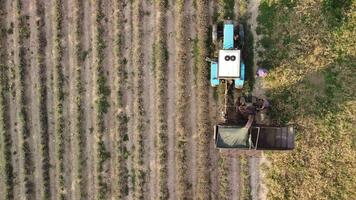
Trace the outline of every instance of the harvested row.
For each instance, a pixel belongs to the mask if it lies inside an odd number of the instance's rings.
[[[210,125],[209,120],[209,91],[206,89],[209,87],[208,76],[208,68],[205,59],[208,55],[208,47],[207,43],[208,39],[208,12],[209,10],[208,5],[208,1],[204,0],[196,0],[197,10],[197,39],[198,37],[197,46],[196,64],[197,72],[197,83],[197,93],[198,103],[197,112],[198,134],[199,141],[198,142],[197,173],[198,171],[197,180],[198,178],[197,189],[197,199],[209,199],[210,197],[211,186],[210,183],[209,160]]]
[[[24,194],[26,199],[34,199],[35,195],[35,191],[33,179],[34,166],[33,161],[30,143],[30,132],[29,128],[28,119],[27,104],[25,95],[26,89],[25,79],[26,73],[26,69],[28,66],[28,62],[25,58],[29,56],[24,44],[29,42],[30,33],[27,20],[29,19],[21,13],[23,8],[21,0],[17,0],[15,3],[15,16],[16,24],[14,33],[17,33],[15,37],[16,44],[14,45],[18,48],[17,54],[15,54],[16,66],[16,87],[17,108],[18,128],[20,138],[19,138],[21,149],[20,157],[22,166],[20,173],[23,178],[21,181]]]
[[[54,3],[54,7],[53,14],[54,18],[53,41],[54,75],[54,94],[55,116],[55,124],[56,146],[56,165],[57,179],[58,199],[66,199],[65,176],[65,165],[64,161],[65,149],[65,135],[64,128],[65,128],[63,112],[64,93],[63,86],[64,82],[63,67],[61,63],[63,54],[63,49],[61,40],[62,34],[62,0],[56,0]]]
[[[144,150],[143,141],[145,128],[144,119],[143,89],[142,85],[143,81],[143,58],[142,45],[143,43],[142,38],[143,34],[142,27],[142,5],[141,0],[133,0],[132,5],[132,15],[133,39],[132,37],[133,45],[133,51],[132,53],[133,57],[132,61],[134,70],[133,86],[134,96],[133,104],[134,122],[134,142],[133,147],[134,151],[133,160],[133,173],[134,199],[144,199],[145,182],[144,155]]]
[[[98,190],[97,195],[97,199],[107,199],[108,188],[109,190],[108,184],[105,179],[105,174],[104,165],[106,161],[110,158],[110,153],[104,143],[104,139],[103,139],[105,132],[104,115],[107,113],[109,105],[107,98],[110,93],[110,89],[108,87],[106,83],[107,79],[104,73],[104,69],[103,64],[104,57],[105,43],[102,36],[103,28],[102,21],[104,17],[104,13],[102,11],[102,0],[93,0],[94,12],[93,14],[95,19],[93,33],[93,49],[95,77],[95,110],[95,116],[94,120],[95,128],[94,128],[96,136],[96,159],[95,163],[96,167],[96,185]]]
[[[81,39],[82,29],[82,22],[81,20],[83,16],[82,10],[83,8],[82,0],[74,0],[74,25],[73,29],[74,35],[74,75],[75,79],[74,83],[75,87],[74,88],[75,92],[74,96],[75,100],[74,105],[74,130],[73,130],[76,140],[75,142],[77,150],[76,164],[76,184],[75,188],[79,189],[79,198],[84,200],[88,198],[87,187],[87,178],[86,174],[87,170],[86,151],[86,136],[83,124],[84,113],[83,112],[83,99],[84,91],[82,83],[82,70],[83,64]]]
[[[167,107],[166,103],[167,95],[166,89],[167,81],[166,77],[167,67],[167,63],[166,24],[166,13],[168,1],[164,0],[156,0],[155,3],[155,7],[157,11],[156,16],[156,30],[154,52],[155,85],[156,107],[156,136],[156,140],[158,151],[157,155],[158,161],[158,199],[168,199],[169,194],[168,189],[167,183],[168,173],[167,166],[168,156],[167,147],[168,143],[167,120]]]
[[[8,116],[9,107],[8,106],[9,89],[8,80],[8,68],[5,64],[1,63],[0,66],[0,155],[0,168],[1,186],[0,195],[7,199],[14,199],[14,181],[13,183],[14,176],[14,171],[12,163],[12,152],[11,154],[12,141],[11,136],[9,131]],[[7,37],[6,33],[2,33],[0,37],[0,57],[1,61],[5,63],[7,59],[6,47],[6,43]],[[4,10],[5,6],[5,2],[0,0],[0,13],[1,17],[0,26],[2,29],[5,25],[4,18],[5,20],[6,11]]]
[[[116,178],[118,187],[117,187],[115,196],[119,199],[122,199],[127,196],[129,191],[128,184],[128,170],[127,166],[128,152],[126,143],[128,139],[128,133],[127,135],[128,127],[128,117],[125,111],[125,107],[123,94],[126,87],[126,68],[124,63],[123,48],[123,10],[124,8],[123,1],[119,0],[115,0],[115,22],[114,63],[116,72],[115,87],[115,104],[117,110],[115,123],[117,160],[117,167]]]
[[[37,16],[36,25],[36,30],[35,39],[37,43],[35,51],[35,55],[37,75],[37,104],[36,104],[39,109],[39,132],[41,139],[41,152],[42,184],[42,193],[41,195],[43,199],[50,199],[51,195],[50,173],[49,170],[50,166],[49,149],[49,134],[48,127],[47,102],[46,72],[45,57],[45,42],[43,38],[45,38],[45,33],[42,28],[44,25],[44,9],[42,5],[39,0],[35,0],[36,12],[36,18]]]
[[[187,70],[188,72],[187,63],[187,53],[188,51],[186,43],[187,39],[186,33],[187,31],[184,8],[185,6],[185,0],[179,0],[175,2],[176,24],[176,50],[177,48],[176,57],[176,89],[176,116],[175,120],[176,126],[176,150],[177,190],[177,199],[187,199],[192,192],[190,191],[188,177],[188,168],[187,147],[188,133],[186,121],[186,116],[188,111],[187,98]]]

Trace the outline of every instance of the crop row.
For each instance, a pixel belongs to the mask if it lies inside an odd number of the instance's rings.
[[[21,138],[20,142],[21,148],[21,159],[23,159],[23,172],[23,180],[20,181],[24,184],[24,190],[26,199],[33,199],[35,191],[34,189],[33,176],[34,168],[32,154],[30,146],[30,134],[28,121],[27,104],[25,96],[26,85],[25,84],[26,69],[28,64],[26,58],[28,53],[25,47],[25,43],[27,42],[30,35],[28,24],[26,16],[22,15],[22,4],[21,0],[17,0],[15,3],[15,11],[16,21],[18,32],[16,40],[18,48],[18,54],[14,56],[17,61],[16,66],[16,93],[18,109],[18,129]]]
[[[44,63],[45,47],[45,42],[43,38],[45,38],[44,31],[41,27],[44,25],[44,9],[38,0],[36,2],[36,16],[38,17],[36,21],[36,27],[37,31],[35,37],[37,43],[35,55],[36,59],[37,81],[36,79],[38,87],[37,92],[37,105],[39,109],[39,132],[41,139],[41,151],[42,163],[41,161],[42,169],[42,180],[43,194],[42,192],[43,199],[50,199],[51,195],[50,184],[50,174],[49,170],[50,166],[49,151],[49,136],[48,127],[47,104],[47,98],[46,75],[46,67]]]
[[[123,99],[123,94],[126,87],[126,69],[122,52],[123,46],[123,6],[124,8],[123,1],[119,0],[115,0],[115,7],[116,11],[115,14],[115,45],[114,50],[115,60],[116,80],[115,84],[116,92],[116,107],[118,111],[116,114],[115,128],[117,135],[116,143],[118,156],[117,157],[117,174],[116,176],[118,188],[117,189],[116,195],[118,199],[122,199],[128,195],[128,173],[127,164],[126,160],[128,156],[128,151],[125,142],[128,138],[127,132],[128,130],[127,124],[128,122],[128,117],[125,111],[125,105]]]
[[[59,199],[66,199],[65,182],[65,178],[64,174],[65,170],[64,158],[65,152],[65,126],[63,113],[64,95],[63,85],[64,83],[64,78],[62,62],[63,49],[61,40],[62,34],[62,0],[56,0],[54,3],[54,20],[53,40],[54,50],[54,84],[55,118],[55,124],[56,146],[56,155],[57,159],[56,161],[57,173],[58,195]]]
[[[226,199],[226,200],[230,198],[229,193],[230,195],[229,186],[229,181],[228,177],[229,169],[228,160],[229,162],[228,156],[223,154],[220,154],[219,161],[219,199],[223,200]]]
[[[208,9],[208,1],[204,0],[196,0],[197,13],[196,22],[198,42],[197,40],[197,48],[196,63],[197,73],[196,77],[197,83],[197,101],[198,105],[197,110],[198,136],[199,139],[198,144],[198,150],[197,163],[198,171],[197,176],[198,180],[197,189],[197,195],[198,199],[209,199],[211,190],[210,185],[209,160],[209,144],[210,138],[209,136],[211,131],[209,127],[210,127],[209,118],[209,90],[206,89],[209,87],[208,78],[209,74],[207,64],[204,59],[208,56],[208,49],[209,49],[207,44],[208,40]]]
[[[247,200],[248,200],[252,199],[250,185],[250,179],[248,167],[248,161],[246,157],[247,156],[241,156],[240,159],[240,164],[242,184],[241,183],[242,188],[240,194],[240,199]]]
[[[154,2],[157,11],[156,16],[156,20],[155,24],[156,30],[154,52],[155,85],[156,107],[156,140],[158,151],[157,157],[158,159],[158,199],[168,199],[169,194],[168,190],[167,181],[168,173],[167,169],[168,153],[167,147],[168,143],[167,117],[167,107],[166,103],[167,95],[166,89],[167,81],[166,77],[167,65],[167,61],[166,26],[166,18],[167,0],[158,0]]]
[[[7,98],[9,94],[8,86],[8,68],[5,64],[0,64],[0,151],[1,157],[0,161],[1,165],[0,174],[3,180],[0,186],[4,188],[4,199],[14,199],[14,181],[13,183],[14,175],[14,170],[12,164],[12,152],[11,154],[12,141],[11,136],[9,131],[8,112],[8,103]],[[5,63],[7,59],[6,50],[6,43],[7,37],[6,33],[2,32],[0,36],[0,59]],[[3,16],[6,12],[3,10],[4,6],[4,1],[0,1],[0,12]],[[5,24],[4,19],[6,17],[1,16],[0,23],[0,27],[3,28]]]
[[[143,141],[144,133],[145,129],[144,118],[143,91],[143,50],[142,46],[143,44],[142,37],[143,33],[142,26],[142,13],[143,15],[142,6],[142,0],[132,0],[132,8],[133,44],[133,53],[132,51],[133,58],[134,78],[133,82],[134,100],[133,104],[134,118],[134,135],[135,140],[134,147],[134,153],[133,157],[134,167],[133,173],[134,197],[136,199],[144,199],[145,182],[144,159],[144,146]]]
[[[74,134],[76,138],[77,155],[76,162],[77,183],[76,188],[79,188],[80,199],[87,199],[87,180],[86,173],[87,169],[86,154],[85,152],[87,147],[86,142],[86,138],[85,131],[83,125],[83,120],[84,116],[83,109],[83,101],[82,97],[84,93],[82,83],[82,68],[83,64],[82,51],[81,41],[82,29],[82,22],[81,20],[83,16],[83,4],[82,0],[74,0],[74,25],[73,29],[74,35],[74,67],[75,71],[74,73],[75,79],[74,83],[75,87],[74,116]]]
[[[0,186],[4,188],[4,197],[7,199],[14,199],[14,181],[13,183],[14,175],[14,170],[12,164],[12,155],[11,151],[12,143],[11,135],[9,131],[8,112],[8,98],[9,94],[8,86],[9,88],[8,79],[8,68],[6,64],[0,64],[0,151],[1,157],[0,161],[1,165],[0,171],[0,175],[3,180]],[[0,58],[4,63],[7,59],[6,49],[6,44],[7,36],[5,32],[1,32],[0,35]],[[0,0],[0,15],[5,15],[5,2]],[[5,16],[1,16],[0,23],[0,27],[3,28],[5,27]]]
[[[176,86],[177,90],[176,95],[176,116],[175,120],[176,126],[176,159],[177,181],[177,199],[187,199],[191,193],[189,186],[188,178],[187,149],[187,144],[188,132],[186,128],[187,100],[186,102],[187,94],[187,73],[186,73],[188,69],[187,64],[187,55],[188,49],[186,44],[187,38],[187,29],[186,25],[184,8],[185,6],[185,0],[179,0],[175,2],[176,24],[176,81]]]
[[[96,166],[97,185],[98,189],[97,195],[97,199],[106,199],[109,187],[107,183],[104,178],[104,166],[105,162],[110,158],[110,153],[107,149],[104,142],[105,126],[104,121],[104,117],[108,110],[109,104],[106,97],[110,94],[110,90],[106,83],[107,79],[104,72],[103,62],[104,58],[105,41],[103,39],[103,30],[102,21],[104,17],[104,13],[102,11],[102,0],[93,0],[94,12],[94,28],[93,49],[95,77],[96,77],[95,84],[95,129],[97,142],[96,145],[96,151],[97,155]]]

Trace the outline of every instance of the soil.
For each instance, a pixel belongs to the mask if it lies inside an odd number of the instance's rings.
[[[83,5],[84,9],[83,26],[83,35],[82,39],[83,49],[87,54],[84,62],[83,79],[84,77],[83,89],[84,87],[83,106],[83,112],[84,114],[83,125],[87,139],[87,145],[86,143],[87,151],[87,176],[88,178],[87,185],[88,199],[94,199],[96,193],[95,192],[95,168],[94,163],[95,149],[95,139],[93,131],[93,114],[94,110],[93,103],[93,94],[94,90],[93,81],[94,83],[93,77],[92,60],[93,62],[92,50],[91,46],[92,40],[92,11],[91,3],[88,1],[84,1]]]
[[[175,199],[175,179],[176,177],[175,162],[175,105],[176,100],[175,99],[175,77],[176,79],[175,72],[175,34],[174,27],[175,29],[174,14],[174,0],[169,0],[169,7],[173,9],[167,9],[167,37],[168,59],[168,69],[167,74],[168,84],[167,88],[168,92],[168,98],[167,109],[168,117],[167,121],[168,125],[168,187],[170,195],[169,194],[170,199]]]
[[[157,185],[158,181],[156,164],[157,158],[155,142],[156,137],[155,114],[155,86],[153,64],[153,46],[155,30],[155,9],[152,1],[143,1],[143,23],[144,81],[141,85],[144,89],[145,131],[144,143],[145,155],[144,165],[146,174],[145,198],[153,200],[157,198]],[[76,182],[77,172],[76,159],[78,150],[76,146],[74,131],[74,96],[75,92],[74,53],[74,33],[73,2],[63,0],[63,26],[62,43],[64,48],[62,65],[65,78],[63,88],[66,93],[64,105],[65,131],[65,185],[68,199],[79,199],[79,187]],[[93,199],[97,196],[96,163],[96,138],[93,131],[94,115],[95,87],[92,48],[94,21],[93,16],[93,6],[91,2],[83,0],[82,34],[81,41],[83,49],[82,84],[84,89],[83,96],[83,127],[86,137],[86,156],[87,166],[83,176],[86,181],[82,182],[88,193],[88,199]],[[114,14],[113,1],[103,1],[103,10],[104,14],[103,25],[103,38],[106,44],[104,63],[105,74],[111,93],[108,99],[110,106],[108,112],[105,116],[105,129],[104,144],[111,154],[111,158],[104,166],[105,173],[104,177],[109,186],[108,199],[114,199],[116,187],[116,134],[114,128],[117,110],[114,103],[115,89],[113,84],[115,79],[114,58]],[[187,73],[187,99],[188,111],[186,115],[186,127],[189,132],[188,141],[188,179],[190,186],[191,198],[195,200],[197,193],[197,143],[199,139],[197,132],[197,104],[195,75],[195,45],[196,33],[194,0],[186,0],[185,11],[187,30]],[[175,61],[176,57],[175,40],[175,17],[174,0],[169,0],[169,6],[166,12],[167,49],[168,53],[167,76],[167,94],[168,152],[168,187],[170,199],[176,199],[175,127],[176,77]],[[53,62],[53,1],[38,0],[45,8],[45,23],[42,28],[46,36],[46,48],[45,63],[47,67],[46,74],[48,127],[49,139],[50,173],[51,195],[53,199],[57,196],[56,145],[54,130],[54,111]],[[125,110],[129,118],[128,125],[128,133],[129,139],[127,143],[129,154],[127,162],[129,174],[129,195],[124,199],[133,199],[132,161],[134,126],[132,76],[133,78],[132,53],[132,6],[130,0],[125,0],[123,15],[125,19],[123,33],[123,54],[127,71],[126,89],[123,93]],[[30,142],[35,168],[33,179],[36,190],[36,199],[38,199],[43,191],[42,184],[41,154],[39,128],[39,109],[36,105],[36,96],[37,86],[35,81],[38,75],[35,69],[35,57],[31,57],[31,68],[27,68],[26,89],[26,94],[28,106],[30,130],[32,134]],[[9,105],[9,118],[11,133],[13,141],[13,164],[15,175],[15,199],[22,199],[24,195],[23,184],[23,162],[20,158],[21,148],[21,138],[18,132],[17,118],[18,106],[13,95]],[[228,158],[229,174],[230,199],[238,199],[240,191],[240,179],[239,158],[235,153]],[[218,199],[219,185],[218,162],[220,153],[215,149],[212,134],[209,153],[210,157],[211,199]],[[253,157],[249,159],[252,192],[253,198],[265,198],[266,190],[261,181],[259,167],[261,158]],[[213,133],[213,125],[218,124],[219,106],[214,96],[214,89],[209,87],[209,98],[211,133]],[[30,17],[31,39],[36,32],[35,27],[35,0],[24,2],[23,12]],[[254,38],[258,38],[255,32],[259,0],[251,0],[248,7],[251,14],[250,23]],[[17,61],[12,60],[18,52],[18,47],[14,38],[16,29],[13,34],[8,36],[7,44],[9,56],[14,50],[14,55],[10,56],[7,62],[12,67]],[[7,27],[15,19],[13,3],[7,0],[6,10],[12,11],[7,13]],[[212,22],[213,13],[217,5],[213,0],[209,8],[210,22]],[[25,45],[33,52],[37,44],[32,40]],[[11,85],[14,81],[14,73],[9,72]],[[235,9],[237,14],[238,0],[236,0]],[[255,63],[259,60],[255,52]]]
[[[156,200],[157,188],[157,178],[156,180],[157,172],[156,161],[157,161],[155,149],[156,130],[155,121],[155,82],[153,60],[153,49],[155,33],[154,34],[155,29],[154,28],[155,20],[154,3],[151,1],[144,1],[143,4],[144,16],[144,23],[143,27],[144,31],[144,40],[147,47],[144,52],[144,82],[148,83],[144,85],[144,96],[146,97],[144,101],[145,105],[146,117],[148,123],[146,127],[148,134],[145,138],[145,142],[147,149],[145,159],[146,166],[149,174],[147,184],[148,182],[147,192],[148,190],[148,199]]]

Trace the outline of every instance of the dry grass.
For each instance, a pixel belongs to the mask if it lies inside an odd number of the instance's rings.
[[[355,137],[353,133],[355,128],[356,105],[354,88],[356,88],[355,69],[355,29],[356,19],[355,10],[356,2],[346,1],[340,5],[338,1],[330,0],[306,0],[301,2],[283,1],[263,1],[260,8],[259,27],[258,31],[265,35],[260,44],[267,50],[262,55],[262,64],[270,69],[270,76],[266,82],[269,96],[272,100],[273,110],[273,118],[276,123],[295,123],[297,133],[296,148],[293,152],[268,154],[271,164],[268,170],[266,182],[269,188],[268,198],[275,199],[351,199],[356,196],[355,143]]]
[[[177,199],[187,199],[192,192],[189,186],[188,175],[188,166],[187,153],[188,147],[187,145],[188,133],[186,121],[186,117],[188,110],[187,97],[187,72],[188,68],[187,57],[188,49],[186,44],[187,38],[187,31],[184,8],[185,4],[185,0],[180,0],[175,3],[176,22],[175,26],[176,34],[176,62],[176,86],[177,90],[176,95],[176,116],[175,120],[176,128],[176,158],[177,180]]]
[[[208,77],[209,73],[207,63],[205,59],[208,55],[208,44],[207,46],[208,38],[208,1],[204,0],[196,0],[197,10],[197,19],[196,17],[197,37],[198,38],[197,47],[196,63],[197,71],[196,77],[197,83],[197,99],[198,103],[197,112],[198,136],[199,140],[197,149],[198,149],[197,161],[198,159],[197,168],[197,177],[198,181],[197,186],[197,199],[210,199],[210,192],[211,188],[210,184],[209,161],[209,145],[211,132],[209,118],[209,92],[207,89],[209,86],[209,79]]]

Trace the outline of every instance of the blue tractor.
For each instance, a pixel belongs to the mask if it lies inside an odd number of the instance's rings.
[[[242,58],[242,51],[244,44],[244,34],[243,25],[241,24],[235,27],[231,20],[226,20],[223,27],[215,25],[213,27],[212,35],[213,43],[217,45],[221,42],[221,35],[222,37],[222,49],[218,49],[218,56],[216,60],[209,60],[211,63],[211,72],[210,81],[212,86],[214,87],[218,86],[221,82],[230,81],[234,82],[235,88],[242,89],[244,84],[245,76],[245,66],[244,62]]]
[[[221,25],[213,25],[212,30],[212,39],[217,51],[214,51],[213,59],[207,58],[207,61],[210,62],[211,71],[210,82],[212,87],[220,87],[224,86],[224,103],[222,111],[222,120],[218,124],[214,126],[214,134],[215,146],[221,150],[225,149],[264,150],[290,150],[294,148],[294,130],[293,126],[271,126],[269,121],[268,114],[269,103],[267,99],[251,96],[243,96],[242,91],[245,80],[245,67],[244,60],[245,56],[244,47],[244,29],[242,24],[235,26],[231,20],[227,20]]]

